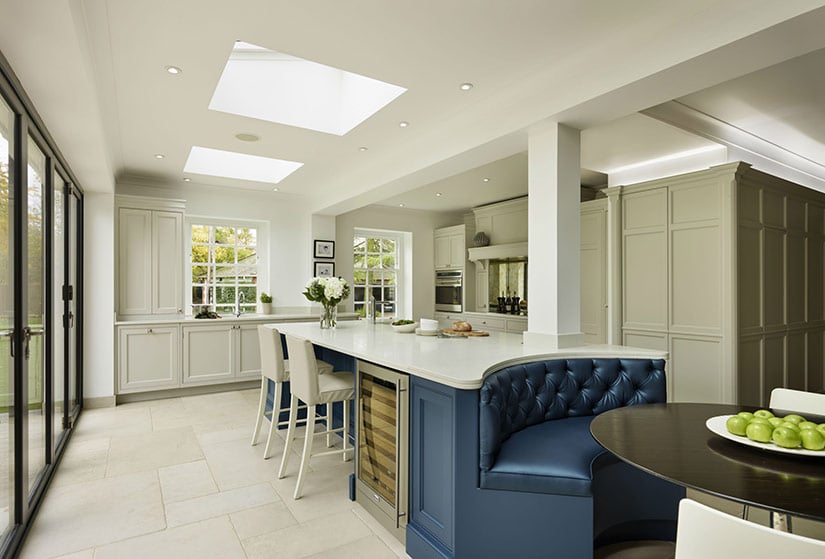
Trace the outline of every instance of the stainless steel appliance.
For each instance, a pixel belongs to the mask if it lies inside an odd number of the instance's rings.
[[[435,282],[435,311],[458,312],[462,312],[463,282],[463,272],[460,270],[441,270],[436,271]]]
[[[405,542],[407,520],[409,443],[408,437],[409,407],[409,377],[405,374],[361,361],[357,361],[358,419],[358,441],[356,455],[356,500],[397,537],[400,541]]]

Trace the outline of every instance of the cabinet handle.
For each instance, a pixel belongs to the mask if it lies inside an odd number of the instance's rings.
[[[153,329],[149,328],[148,330],[147,328],[147,334],[151,334],[153,333]]]
[[[486,325],[488,323],[486,321],[482,321],[482,324]]]
[[[182,311],[183,313],[182,308],[178,308],[177,311],[178,313],[182,313]]]

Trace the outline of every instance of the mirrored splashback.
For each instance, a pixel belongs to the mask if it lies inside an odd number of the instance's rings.
[[[505,312],[509,314],[526,314],[527,309],[526,305],[528,288],[527,281],[527,258],[513,258],[511,259],[490,260],[488,271],[488,307],[491,312]],[[518,298],[517,306],[513,309],[512,302],[514,297]],[[509,298],[511,307],[505,306]],[[498,300],[503,297],[503,301]]]

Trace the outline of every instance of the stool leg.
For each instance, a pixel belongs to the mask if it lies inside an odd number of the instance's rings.
[[[265,411],[267,387],[267,378],[262,375],[261,385],[261,389],[258,412],[252,438],[251,444],[252,446],[256,445],[258,436],[259,434]]]
[[[349,409],[350,401],[343,401],[343,429],[342,433],[343,443],[343,461],[345,462],[349,460],[348,455],[348,438],[349,434],[348,430],[349,424]]]
[[[315,419],[315,405],[307,406],[307,415],[306,432],[304,442],[303,452],[297,480],[294,495],[294,499],[300,499],[302,492],[302,487],[306,468],[310,462],[313,439]]]
[[[271,421],[266,445],[264,455],[264,459],[268,459],[270,455],[270,450],[275,432],[279,423],[281,408],[282,386],[282,382],[274,382],[274,391],[272,411]]]
[[[278,479],[284,478],[285,474],[291,452],[294,439],[295,438],[296,422],[298,411],[298,398],[294,394],[291,395],[289,420],[286,441],[281,463],[278,474]]]
[[[332,426],[333,416],[332,412],[333,408],[333,403],[327,403],[325,408],[326,412],[325,421],[327,433],[326,438],[326,445],[328,449],[334,445],[333,433],[330,431],[334,428]]]

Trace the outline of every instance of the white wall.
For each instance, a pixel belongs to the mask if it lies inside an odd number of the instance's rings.
[[[110,193],[97,193],[89,192],[84,195],[84,338],[83,344],[84,364],[84,379],[83,394],[85,398],[111,397],[114,393],[114,196]]]
[[[351,244],[355,228],[377,229],[408,232],[412,234],[412,260],[413,270],[412,293],[412,318],[432,317],[434,306],[434,252],[433,229],[446,226],[464,224],[464,219],[462,213],[438,213],[414,210],[397,209],[384,206],[369,206],[336,216],[336,274],[351,282],[353,275],[353,264],[351,256],[346,250]],[[353,310],[352,297],[344,303],[347,310]]]

